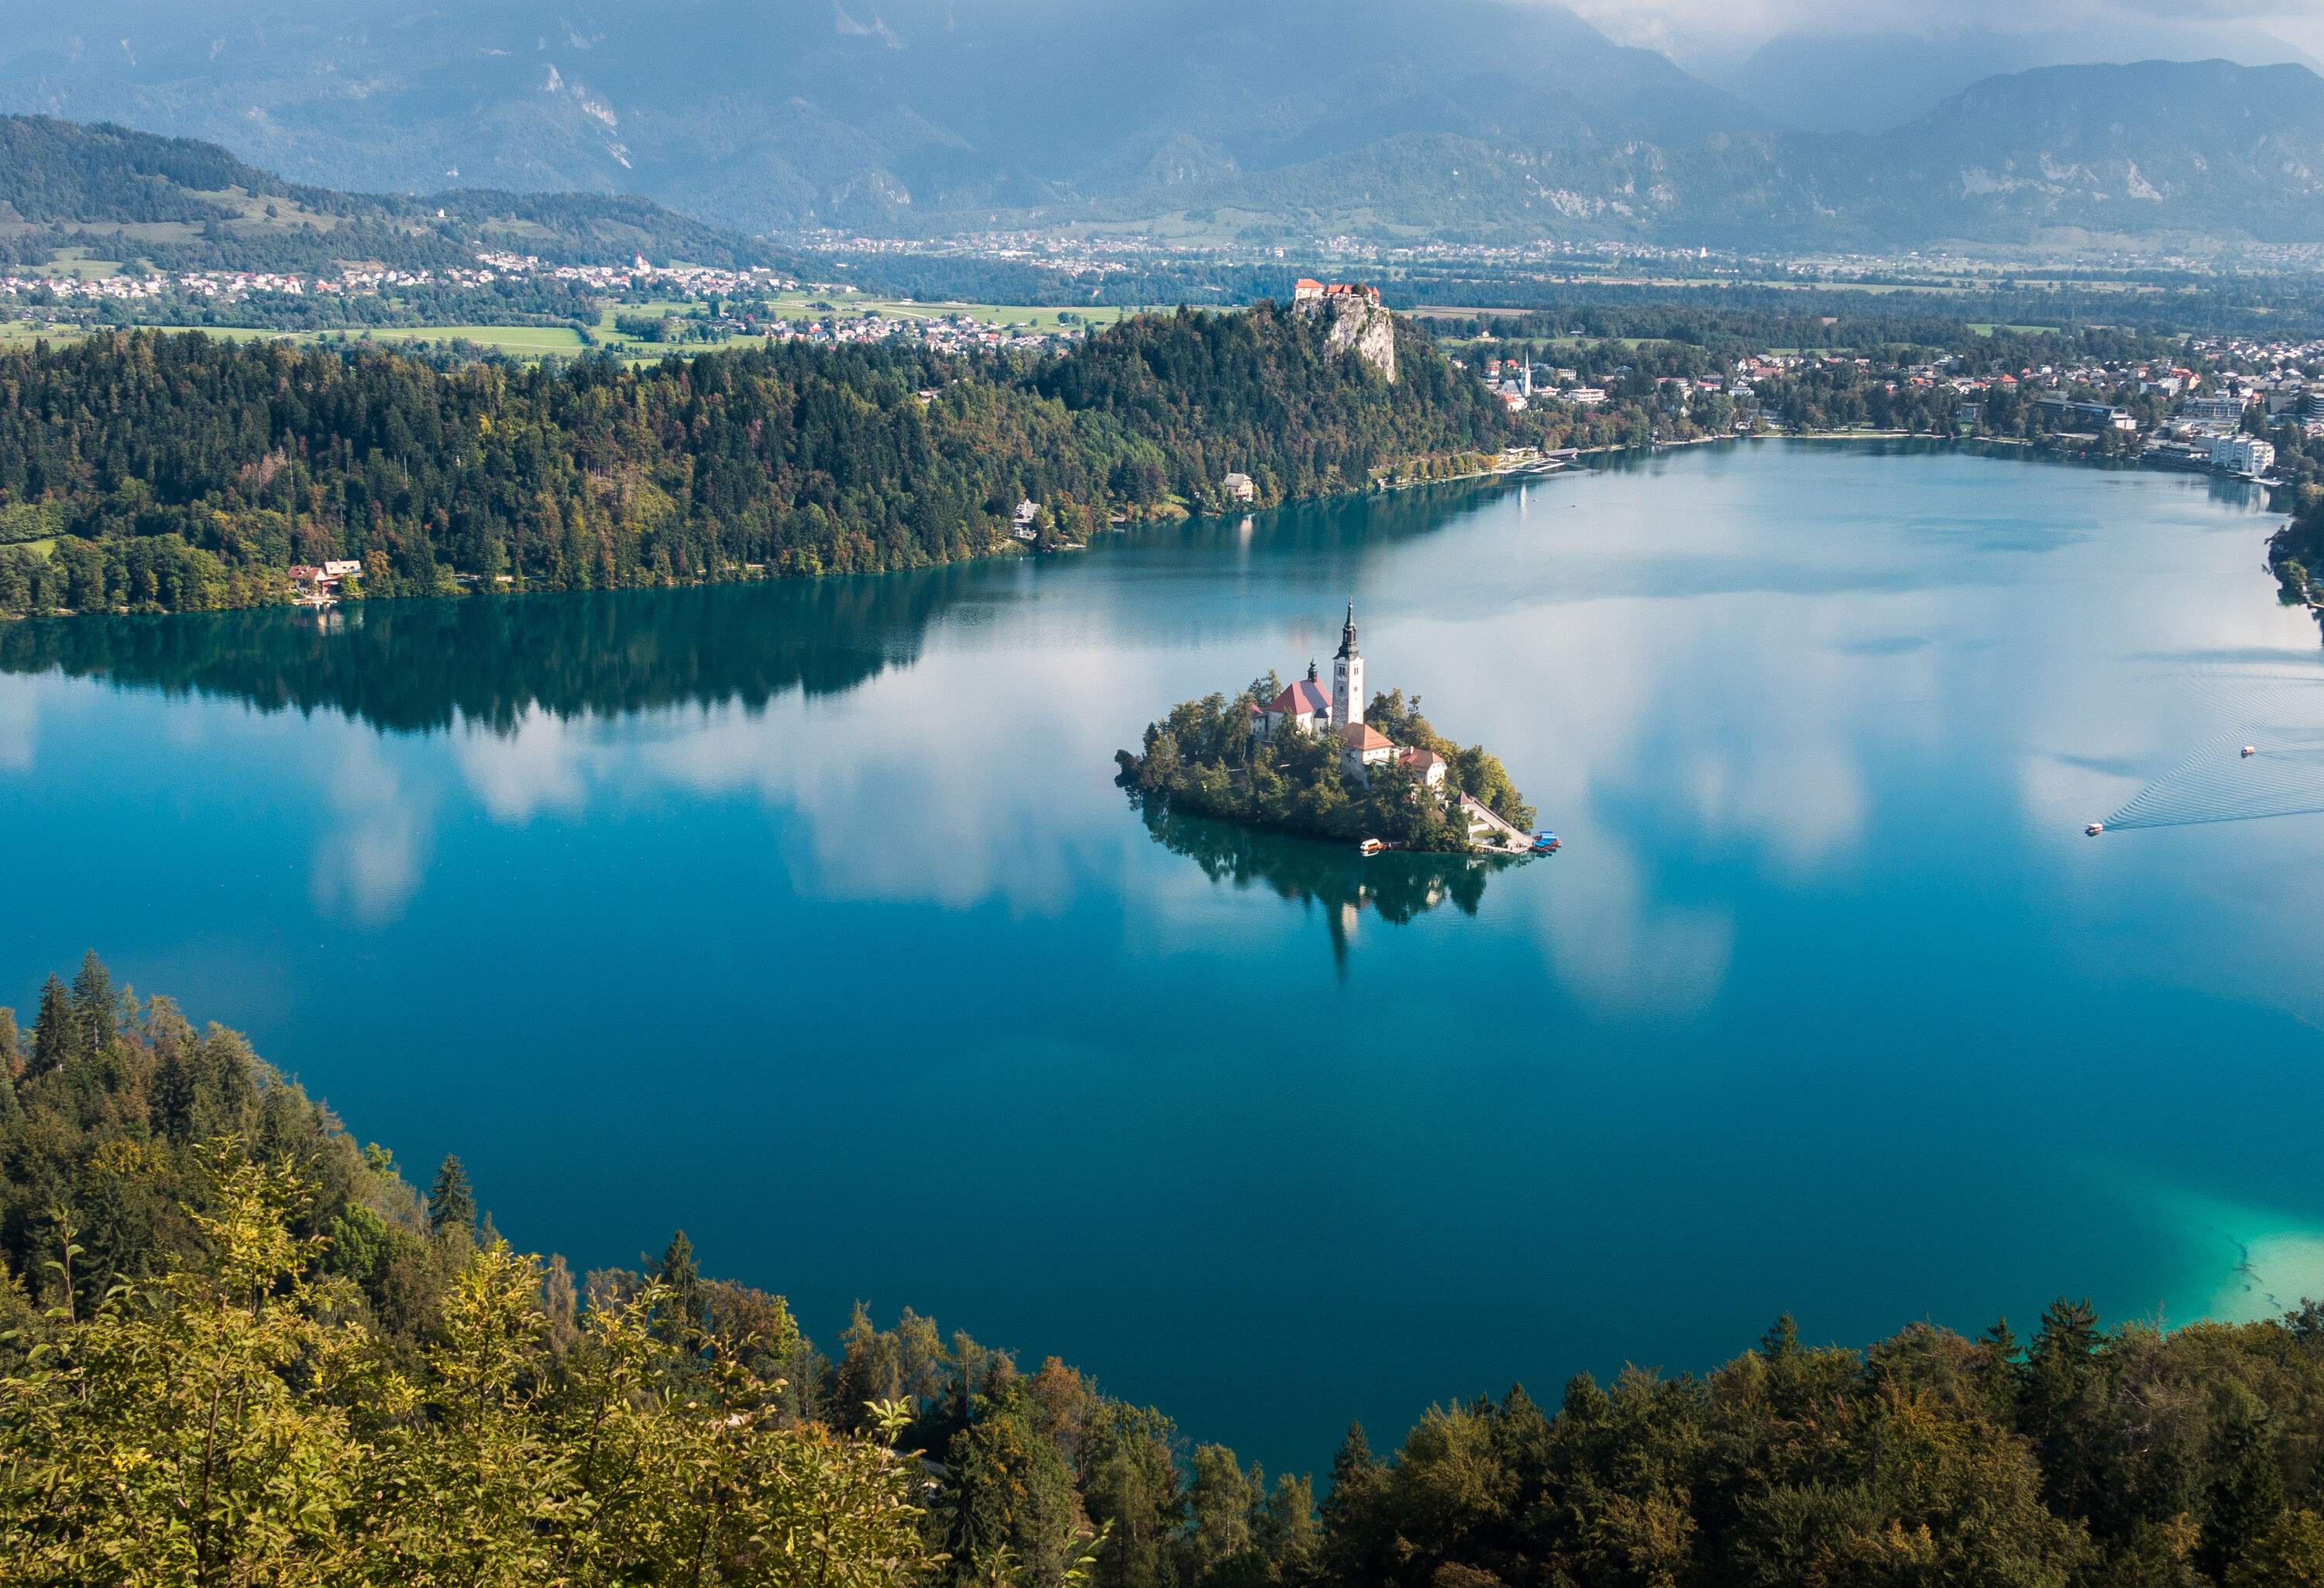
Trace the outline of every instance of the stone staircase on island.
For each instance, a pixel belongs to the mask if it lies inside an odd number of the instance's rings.
[[[1510,854],[1525,854],[1531,850],[1533,836],[1518,829],[1469,795],[1461,796],[1461,807],[1469,822],[1468,833],[1471,842],[1489,850]]]

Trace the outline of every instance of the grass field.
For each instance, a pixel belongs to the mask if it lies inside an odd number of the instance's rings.
[[[353,330],[290,331],[247,328],[161,326],[149,328],[168,331],[197,330],[226,341],[276,339],[309,343],[396,346],[441,344],[463,339],[475,346],[497,349],[515,357],[539,357],[552,355],[576,355],[585,350],[579,335],[568,327],[516,326],[512,327],[466,324]]]
[[[387,343],[444,342],[464,339],[478,346],[493,347],[517,356],[574,355],[585,350],[579,334],[568,327],[456,325],[451,326],[384,328],[349,334],[352,339]]]
[[[1080,309],[964,302],[924,302],[869,297],[857,293],[796,291],[767,299],[771,311],[785,319],[859,319],[869,314],[893,319],[931,321],[962,315],[995,328],[1051,335],[1072,323],[1102,328],[1139,309],[1113,307]],[[685,355],[760,340],[750,336],[730,337],[720,342],[660,343],[622,336],[615,328],[616,317],[685,316],[696,304],[676,300],[659,300],[638,304],[617,304],[603,309],[593,331],[598,346],[636,362],[650,361],[675,353]],[[1074,322],[1061,318],[1068,314],[1078,317]]]
[[[576,331],[567,326],[452,325],[300,331],[228,327],[158,326],[150,328],[172,332],[196,330],[233,342],[272,338],[308,343],[392,346],[444,345],[459,339],[518,359],[579,355],[590,349]],[[927,303],[871,298],[859,294],[794,292],[770,300],[773,309],[786,319],[859,319],[867,313],[904,320],[932,320],[962,315],[996,328],[1049,334],[1071,323],[1102,327],[1139,309],[1118,308],[1074,309],[964,302]],[[759,340],[754,337],[733,337],[717,343],[664,344],[624,337],[614,328],[616,316],[683,316],[698,305],[680,300],[604,308],[593,330],[595,346],[633,363],[651,362],[674,354],[686,355]],[[85,327],[0,319],[0,347],[23,345],[41,337],[65,341],[88,333]]]

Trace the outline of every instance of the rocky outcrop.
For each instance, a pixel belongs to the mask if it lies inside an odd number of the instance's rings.
[[[1360,296],[1306,301],[1298,306],[1305,311],[1320,314],[1326,323],[1326,348],[1334,354],[1352,349],[1393,384],[1397,374],[1393,316],[1388,309]]]

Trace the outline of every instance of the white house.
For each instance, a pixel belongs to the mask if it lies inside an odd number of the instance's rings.
[[[1255,482],[1247,473],[1231,472],[1225,475],[1222,484],[1224,490],[1229,496],[1237,502],[1250,503],[1255,499]]]
[[[1388,764],[1397,758],[1398,746],[1377,730],[1360,722],[1342,724],[1338,731],[1342,743],[1342,766],[1351,775],[1368,781],[1372,768]]]
[[[1431,751],[1412,747],[1400,747],[1396,752],[1395,760],[1417,776],[1425,788],[1434,789],[1443,788],[1447,774],[1447,764],[1443,757]]]

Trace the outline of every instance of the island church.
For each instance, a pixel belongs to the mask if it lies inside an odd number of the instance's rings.
[[[1405,766],[1419,777],[1424,787],[1442,790],[1448,769],[1443,757],[1429,750],[1398,745],[1363,721],[1364,662],[1358,647],[1351,600],[1334,662],[1331,691],[1326,695],[1314,664],[1311,661],[1305,678],[1293,683],[1267,704],[1251,707],[1251,734],[1263,741],[1285,731],[1334,734],[1340,739],[1342,765],[1349,774],[1368,783],[1372,767],[1395,762]]]

